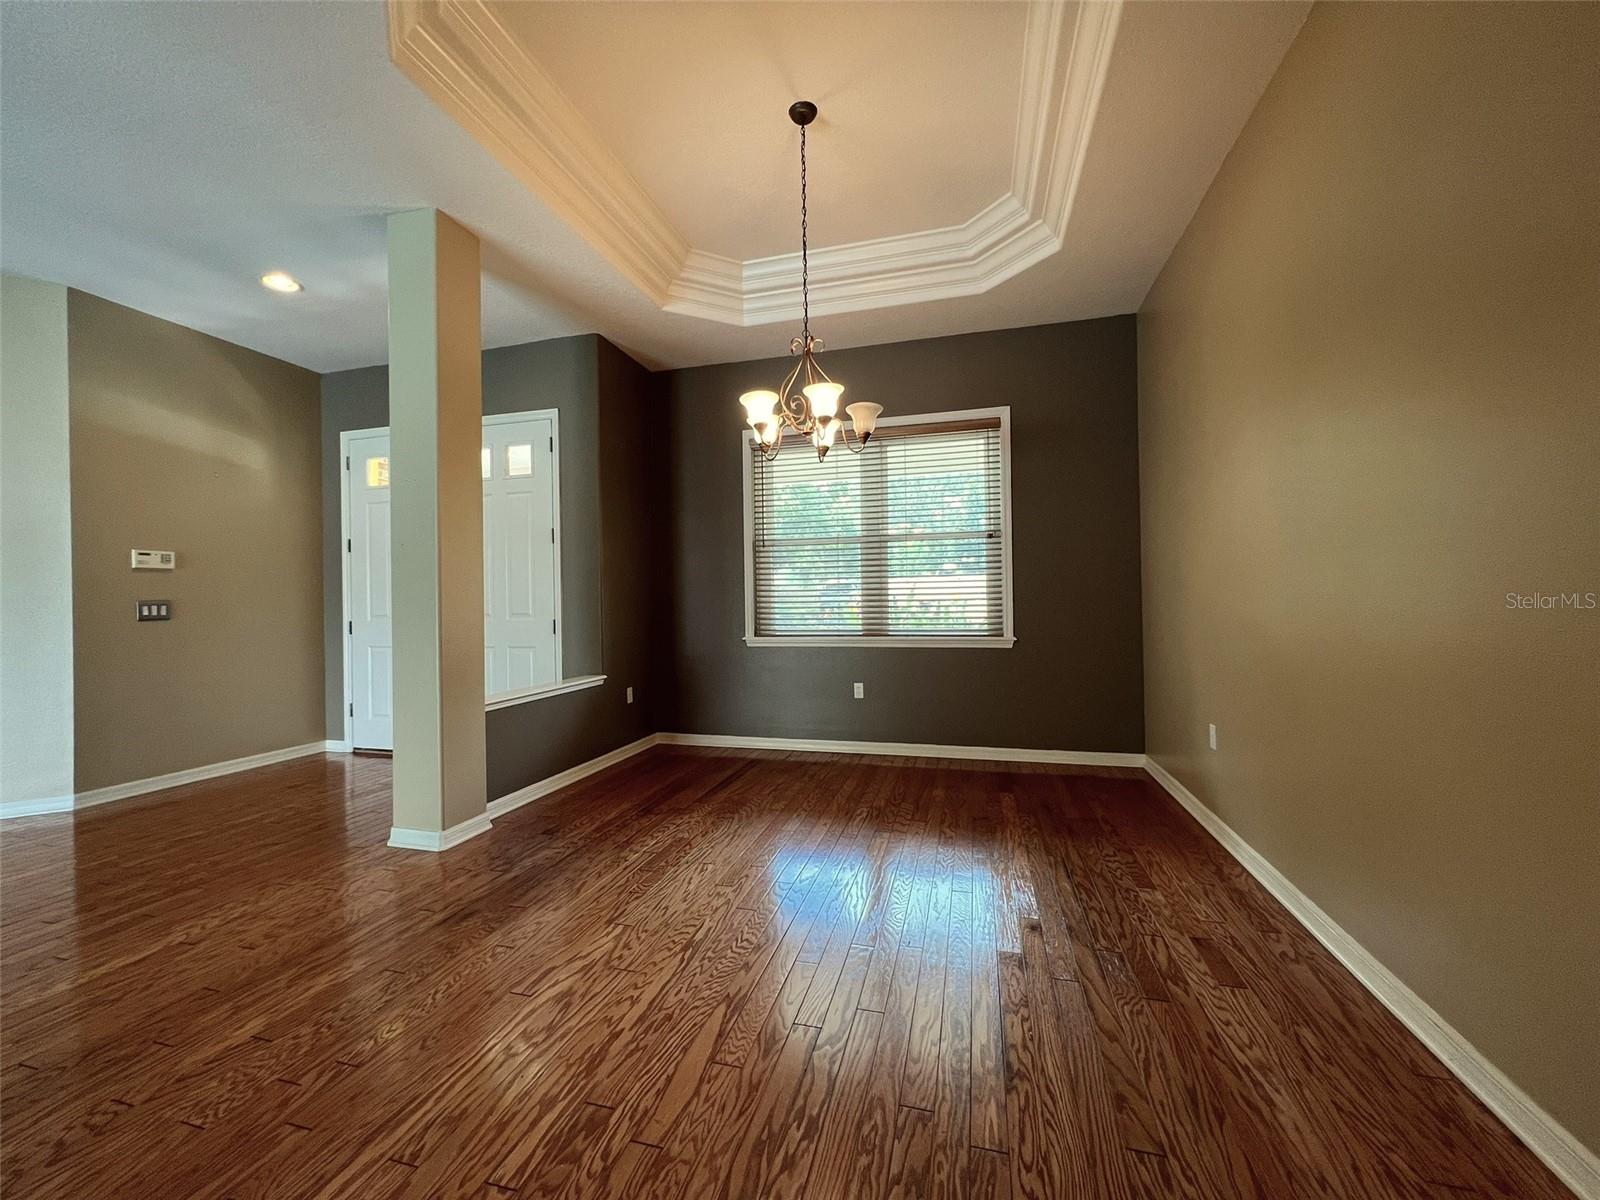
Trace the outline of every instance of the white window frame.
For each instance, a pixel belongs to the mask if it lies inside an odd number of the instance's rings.
[[[485,712],[598,686],[606,682],[605,674],[566,678],[562,676],[562,642],[564,630],[562,611],[561,568],[560,449],[559,410],[551,409],[484,415],[483,425],[513,423],[530,419],[550,419],[553,440],[552,469],[554,542],[555,651],[557,680],[534,688],[485,696]],[[350,442],[363,437],[392,434],[389,426],[339,431],[339,445],[341,488],[341,522],[339,548],[342,594],[340,639],[343,662],[343,738],[338,747],[347,751],[353,744],[351,648],[350,514],[351,483],[354,469],[350,459]]]
[[[881,647],[963,649],[1005,649],[1015,645],[1013,598],[1013,535],[1011,483],[1010,406],[997,407],[879,417],[877,426],[888,427],[998,418],[1001,458],[1003,635],[982,637],[946,636],[846,635],[804,636],[757,635],[755,631],[755,590],[752,435],[748,429],[739,431],[742,478],[745,644],[754,647]],[[804,452],[803,446],[786,446],[784,453]],[[836,447],[832,453],[850,453],[844,447]],[[865,454],[874,453],[870,442]]]

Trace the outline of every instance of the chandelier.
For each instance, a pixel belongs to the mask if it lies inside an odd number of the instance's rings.
[[[812,336],[809,326],[806,128],[818,113],[816,104],[801,99],[790,106],[789,117],[800,128],[800,175],[803,325],[801,335],[790,340],[790,353],[800,356],[777,391],[761,389],[746,392],[739,398],[746,411],[748,424],[766,459],[774,459],[782,449],[785,428],[811,441],[820,462],[843,433],[844,445],[854,453],[861,453],[871,439],[882,405],[858,401],[845,407],[851,422],[847,428],[839,417],[839,400],[845,388],[831,379],[816,360],[824,344]]]

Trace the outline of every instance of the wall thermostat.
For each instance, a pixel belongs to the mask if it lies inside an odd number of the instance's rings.
[[[131,565],[133,569],[147,569],[170,570],[175,569],[175,552],[168,550],[145,550],[133,549],[131,553]]]

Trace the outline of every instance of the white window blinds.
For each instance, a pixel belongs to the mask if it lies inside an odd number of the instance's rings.
[[[967,419],[920,418],[891,426],[882,425],[864,453],[852,454],[840,442],[820,464],[809,444],[795,440],[769,463],[754,446],[750,448],[751,632],[756,638],[894,638],[960,641],[1009,637],[1007,596],[1006,443],[999,415]]]

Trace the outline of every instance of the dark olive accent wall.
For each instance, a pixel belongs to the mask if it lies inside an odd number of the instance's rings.
[[[654,384],[649,372],[602,338],[582,338],[591,344],[595,402],[586,414],[597,469],[585,471],[586,480],[569,480],[566,448],[567,412],[562,410],[563,591],[569,598],[574,592],[567,582],[569,541],[581,527],[597,557],[587,577],[597,587],[592,668],[565,668],[565,674],[605,673],[605,685],[487,713],[488,794],[493,800],[661,729],[654,706],[656,689],[651,672],[658,562],[664,522],[658,499],[664,488],[660,456],[651,453],[652,426],[647,401]],[[489,355],[500,355],[509,380],[517,376],[518,356],[491,351],[485,358],[486,408],[490,385]],[[570,624],[563,638],[563,659],[572,654]],[[579,522],[568,522],[568,507],[581,504]],[[634,704],[627,704],[626,688],[634,687]],[[530,352],[537,344],[510,349]]]
[[[743,534],[741,464],[735,438],[738,394],[752,387],[775,387],[789,364],[780,359],[677,370],[658,377],[669,412],[670,557],[663,582],[671,597],[670,628],[657,666],[668,692],[659,711],[665,728],[683,732],[1126,752],[1143,750],[1143,720],[1135,318],[1120,317],[836,351],[824,355],[829,371],[848,387],[846,399],[872,399],[896,416],[1002,405],[1011,406],[1016,646],[1009,649],[747,647],[743,641]],[[850,698],[854,681],[865,683],[865,700]]]
[[[656,542],[645,533],[655,508],[647,501],[655,471],[644,452],[646,398],[653,384],[649,373],[599,337],[586,335],[484,351],[483,408],[486,415],[552,408],[559,411],[563,673],[568,677],[606,673],[608,682],[596,688],[530,702],[487,713],[488,798],[492,800],[649,733],[646,701],[654,689],[644,676],[651,639],[641,625],[642,573]],[[387,369],[379,366],[325,375],[322,380],[325,686],[328,738],[343,738],[343,691],[340,432],[388,425]],[[636,703],[626,704],[626,687],[635,687]]]

